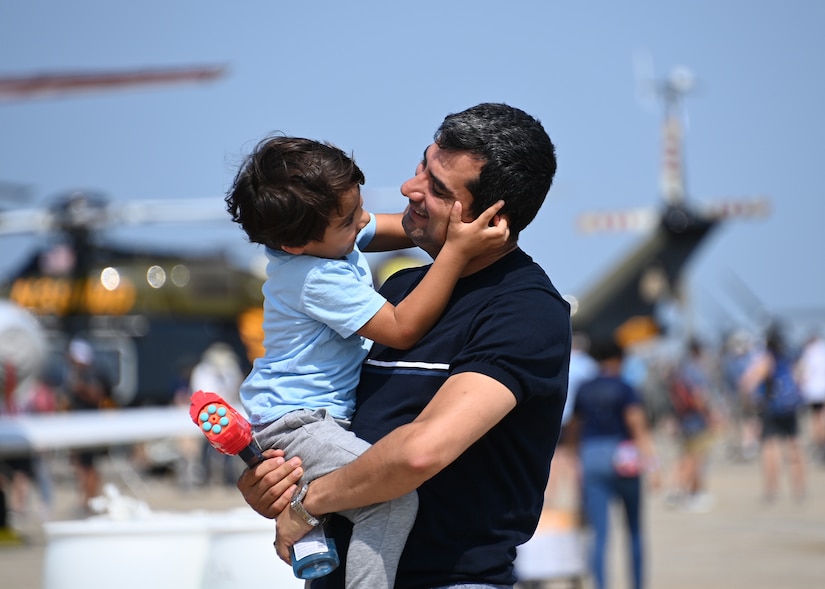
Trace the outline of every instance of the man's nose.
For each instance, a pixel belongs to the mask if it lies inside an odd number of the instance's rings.
[[[423,174],[417,174],[403,183],[400,190],[403,196],[412,200],[419,200],[423,199],[425,186],[423,176]]]

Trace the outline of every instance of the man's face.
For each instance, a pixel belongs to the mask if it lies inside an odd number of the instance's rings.
[[[484,163],[465,152],[452,152],[443,150],[434,142],[425,151],[422,161],[418,165],[414,176],[401,185],[401,193],[410,200],[402,220],[402,224],[408,237],[417,245],[434,258],[445,243],[452,205],[456,201],[462,202],[462,220],[467,222],[472,220],[471,209],[473,198],[466,186],[479,176]]]

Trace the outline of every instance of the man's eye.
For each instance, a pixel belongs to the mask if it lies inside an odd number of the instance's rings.
[[[449,198],[447,194],[443,192],[434,184],[432,186],[432,192],[434,196],[441,199],[445,199]]]

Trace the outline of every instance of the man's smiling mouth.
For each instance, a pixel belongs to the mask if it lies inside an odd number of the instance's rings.
[[[410,212],[418,216],[423,218],[427,218],[427,214],[426,213],[419,210],[412,206],[409,207]]]

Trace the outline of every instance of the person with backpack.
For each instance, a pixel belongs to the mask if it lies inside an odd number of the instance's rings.
[[[793,359],[787,354],[780,332],[774,327],[767,333],[764,352],[756,356],[742,376],[741,385],[742,392],[752,398],[757,408],[761,424],[761,457],[763,476],[764,499],[768,502],[775,501],[778,492],[780,468],[783,454],[789,463],[791,488],[795,498],[800,501],[805,497],[805,465],[799,437],[799,413],[803,405],[803,397],[795,378]]]
[[[669,380],[669,397],[677,427],[679,453],[675,464],[671,489],[666,496],[666,506],[693,512],[707,512],[713,507],[714,499],[707,489],[707,466],[714,443],[714,418],[711,403],[711,384],[706,367],[703,346],[698,340],[692,339],[688,342],[687,356],[675,368]]]

